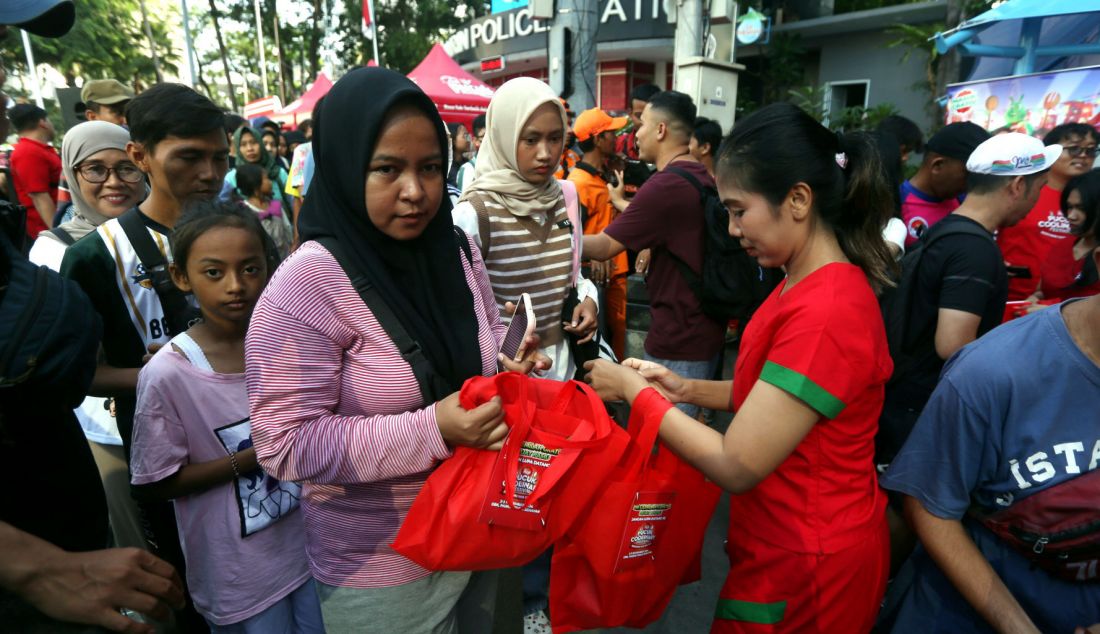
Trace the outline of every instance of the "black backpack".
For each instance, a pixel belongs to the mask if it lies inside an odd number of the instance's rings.
[[[704,214],[704,249],[701,273],[696,273],[683,259],[668,251],[693,292],[700,301],[703,312],[710,317],[724,323],[732,319],[740,320],[741,329],[755,311],[784,278],[784,273],[779,269],[761,267],[756,259],[747,254],[740,242],[729,234],[729,214],[714,187],[705,186],[688,171],[671,166],[665,168],[687,181],[699,192]]]
[[[923,257],[932,244],[949,235],[972,235],[992,242],[992,236],[983,228],[971,222],[951,222],[935,225],[928,231],[907,251],[902,260],[896,286],[886,289],[880,297],[880,304],[888,341],[890,355],[894,364],[894,371],[888,384],[894,384],[908,379],[917,361],[917,357],[913,353],[913,342],[907,342],[909,319],[912,313],[918,274]]]
[[[23,257],[6,238],[0,237],[0,321],[4,326],[0,331],[0,399],[46,398],[71,408],[79,405],[91,383],[96,367],[96,356],[102,332],[102,322],[91,303],[78,285],[44,266],[35,266]]]

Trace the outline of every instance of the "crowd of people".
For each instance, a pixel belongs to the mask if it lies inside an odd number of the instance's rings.
[[[723,139],[723,122],[699,118],[689,95],[648,85],[636,87],[624,117],[595,108],[576,113],[541,80],[516,78],[498,88],[485,114],[467,123],[444,123],[431,100],[404,75],[365,67],[344,74],[297,131],[231,114],[187,86],[162,82],[136,94],[116,80],[87,81],[81,94],[83,119],[60,140],[44,109],[1,99],[0,133],[18,135],[3,182],[0,311],[14,327],[0,339],[0,470],[9,480],[0,509],[0,629],[23,632],[550,632],[550,552],[513,570],[432,572],[390,547],[425,480],[459,446],[498,450],[509,431],[498,398],[468,411],[457,397],[466,379],[507,371],[589,383],[607,403],[630,403],[649,387],[673,404],[659,425],[661,442],[730,494],[728,569],[711,632],[1100,632],[1100,424],[1100,173],[1093,171],[1100,133],[1084,124],[1061,124],[1039,138],[962,123],[948,124],[925,141],[917,124],[895,115],[870,132],[833,132],[793,104],[773,103],[738,121]],[[780,275],[748,313],[717,318],[706,293],[714,217],[759,276]],[[626,289],[631,273],[646,284],[651,318],[641,358],[626,358]],[[523,293],[537,325],[514,356],[500,352],[508,324]],[[716,430],[713,411],[733,412],[728,429]],[[906,180],[905,167],[918,152],[919,168]]]

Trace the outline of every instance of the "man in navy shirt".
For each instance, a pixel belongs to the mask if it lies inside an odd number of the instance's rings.
[[[1062,580],[1035,566],[1026,555],[982,526],[967,513],[992,514],[1036,494],[1068,482],[1100,467],[1100,296],[1071,301],[1001,326],[952,357],[909,439],[880,482],[884,488],[903,494],[906,516],[922,542],[906,565],[912,583],[894,583],[886,604],[894,606],[882,631],[907,632],[1068,632],[1100,622],[1100,585],[1094,579],[1077,582]],[[1096,521],[1099,510],[1081,514],[1081,522]],[[1100,264],[1099,248],[1091,256]]]

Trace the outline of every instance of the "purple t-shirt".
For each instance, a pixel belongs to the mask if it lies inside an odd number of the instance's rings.
[[[242,512],[238,506],[235,483],[226,483],[201,493],[175,499],[174,504],[181,542],[187,566],[187,585],[199,613],[217,626],[238,623],[270,607],[309,579],[302,513],[296,509],[269,526],[242,538]],[[182,466],[226,457],[227,453],[214,430],[249,419],[248,398],[244,374],[222,374],[197,368],[170,345],[164,346],[140,372],[131,455],[132,484],[140,485],[160,481],[176,473]]]
[[[924,232],[957,209],[960,205],[959,200],[954,198],[941,200],[921,191],[912,185],[907,179],[901,186],[901,197],[902,217],[907,229],[905,244],[906,250],[918,241]]]
[[[631,250],[638,251],[648,248],[653,251],[646,281],[649,292],[652,320],[645,344],[645,351],[657,359],[703,361],[712,359],[722,347],[727,325],[714,320],[704,314],[698,299],[690,288],[670,253],[682,259],[696,272],[702,269],[704,226],[703,208],[698,191],[682,176],[672,172],[667,167],[649,178],[639,190],[624,213],[620,215],[605,229],[605,233]],[[669,165],[689,172],[705,186],[714,186],[714,182],[702,164],[691,161],[677,161]]]

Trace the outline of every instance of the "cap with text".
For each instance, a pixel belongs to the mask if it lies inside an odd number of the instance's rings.
[[[581,113],[574,122],[573,131],[578,141],[584,141],[606,131],[618,131],[627,125],[628,117],[612,117],[599,108],[592,108]]]
[[[1033,174],[1050,168],[1062,153],[1062,146],[1057,144],[1046,146],[1037,138],[1021,133],[1004,133],[993,137],[982,143],[976,148],[967,161],[966,167],[969,172],[999,176],[1019,176]]]

